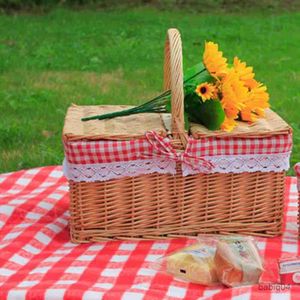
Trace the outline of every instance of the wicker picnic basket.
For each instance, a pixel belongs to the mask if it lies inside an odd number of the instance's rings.
[[[277,145],[284,146],[285,157],[291,150],[291,128],[272,111],[267,111],[267,117],[251,126],[243,123],[231,133],[218,131],[212,132],[197,124],[192,124],[190,136],[184,131],[183,104],[184,94],[183,89],[182,54],[180,34],[176,29],[169,29],[165,45],[164,90],[171,90],[172,106],[171,119],[168,126],[168,115],[152,114],[142,114],[100,121],[80,122],[81,117],[123,109],[123,106],[71,106],[67,113],[63,134],[66,159],[65,173],[69,180],[70,192],[70,228],[72,242],[86,242],[110,239],[147,239],[180,236],[192,236],[202,233],[235,233],[268,236],[275,236],[281,234],[285,178],[285,168],[275,165],[271,171],[266,165],[260,166],[259,171],[244,170],[237,166],[235,171],[224,168],[224,157],[230,160],[239,144],[246,151],[260,145],[265,156],[271,155],[263,145],[273,145],[272,149],[276,152]],[[138,155],[128,156],[128,149],[139,143],[138,149],[144,149],[149,140],[151,150],[155,151],[154,146],[164,144],[167,140],[172,153],[169,157],[175,165],[175,173],[161,172],[159,165],[155,172],[131,171],[136,167],[134,163]],[[205,148],[210,155],[220,147],[221,155],[215,157],[222,158],[218,171],[183,174],[184,161],[181,154],[186,152],[192,142]],[[116,163],[114,159],[119,162],[118,169],[125,170],[126,176],[117,176],[104,180],[99,175],[108,165]],[[240,161],[243,165],[246,157],[251,162],[251,155],[238,155],[233,165]],[[113,157],[106,161],[109,147],[114,147]],[[145,132],[152,132],[150,139],[156,138],[155,142],[146,138]],[[162,150],[158,156],[153,155],[153,159],[161,159]],[[124,152],[115,154],[122,145]],[[275,153],[277,159],[282,153]],[[73,159],[79,155],[81,160]]]

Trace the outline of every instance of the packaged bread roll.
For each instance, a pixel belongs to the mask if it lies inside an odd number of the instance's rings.
[[[216,267],[216,272],[219,280],[226,286],[233,287],[242,285],[255,284],[259,283],[259,280],[263,271],[263,264],[257,248],[253,240],[249,237],[223,237],[217,241],[214,263],[215,262]]]
[[[214,261],[214,257],[216,248],[208,243],[202,242],[204,243],[198,243],[188,247],[182,249],[166,257],[166,272],[178,278],[186,280],[190,282],[196,283],[204,285],[213,285],[218,283]]]

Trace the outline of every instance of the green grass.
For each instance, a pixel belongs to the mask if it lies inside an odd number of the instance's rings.
[[[254,67],[257,78],[268,86],[273,109],[291,124],[294,130],[294,152],[292,158],[292,164],[300,160],[300,104],[300,37],[299,33],[300,19],[300,12],[263,15],[259,13],[206,15],[180,11],[161,12],[153,9],[141,8],[132,10],[104,11],[79,11],[55,10],[46,15],[30,15],[0,16],[0,173],[38,166],[60,164],[63,158],[61,137],[64,115],[68,106],[72,103],[83,104],[138,104],[159,92],[162,86],[163,49],[166,30],[170,27],[177,27],[181,31],[184,48],[184,66],[189,67],[201,60],[204,40],[212,40],[219,43],[226,57],[231,58],[236,55]]]

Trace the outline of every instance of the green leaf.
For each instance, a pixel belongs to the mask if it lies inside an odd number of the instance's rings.
[[[207,82],[210,83],[215,83],[216,79],[211,76],[207,70],[205,70],[205,71],[199,74],[191,80],[188,81],[188,83],[196,85],[196,86],[200,84],[201,83]]]
[[[224,121],[225,117],[225,113],[221,105],[220,101],[216,100],[208,100],[204,102],[194,93],[189,95],[185,97],[185,111],[188,115],[190,120],[197,123],[202,124],[210,130],[219,130],[221,125]]]
[[[204,82],[215,82],[215,80],[205,68],[205,67],[202,62],[200,63],[195,65],[190,68],[184,72],[184,82],[188,83],[192,83],[195,82],[198,84]]]
[[[185,84],[184,87],[184,95],[186,96],[194,93],[197,86],[195,83],[193,84]]]
[[[207,82],[209,83],[213,83],[215,82],[215,78],[213,78],[205,68],[203,64],[204,63],[199,63],[190,68],[185,72],[184,81],[184,89],[185,95],[193,94],[197,86],[201,83]],[[194,75],[197,74],[196,76]]]
[[[205,69],[205,68],[202,62],[200,63],[199,63],[191,67],[184,72],[184,81],[185,81],[189,78],[195,75],[195,74],[200,72]]]
[[[224,121],[225,119],[225,113],[221,105],[220,101],[216,100],[209,100],[201,104],[201,109],[200,109],[202,117],[202,121],[204,126],[211,130],[218,130]]]
[[[165,107],[166,111],[169,113],[171,113],[171,101],[168,101]]]
[[[184,126],[186,131],[189,132],[190,126],[189,117],[188,113],[184,112]]]

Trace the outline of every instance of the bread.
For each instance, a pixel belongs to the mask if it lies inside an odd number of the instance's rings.
[[[168,256],[166,261],[167,263],[166,268],[167,272],[178,278],[186,280],[190,282],[206,285],[213,285],[218,283],[214,261],[215,248],[208,245],[204,243],[198,243],[183,249]]]
[[[243,285],[254,284],[258,283],[263,270],[263,265],[255,244],[250,238],[236,237],[226,238],[220,239],[217,243],[214,261],[216,266],[216,270],[217,276],[220,282],[227,286],[232,287]]]

